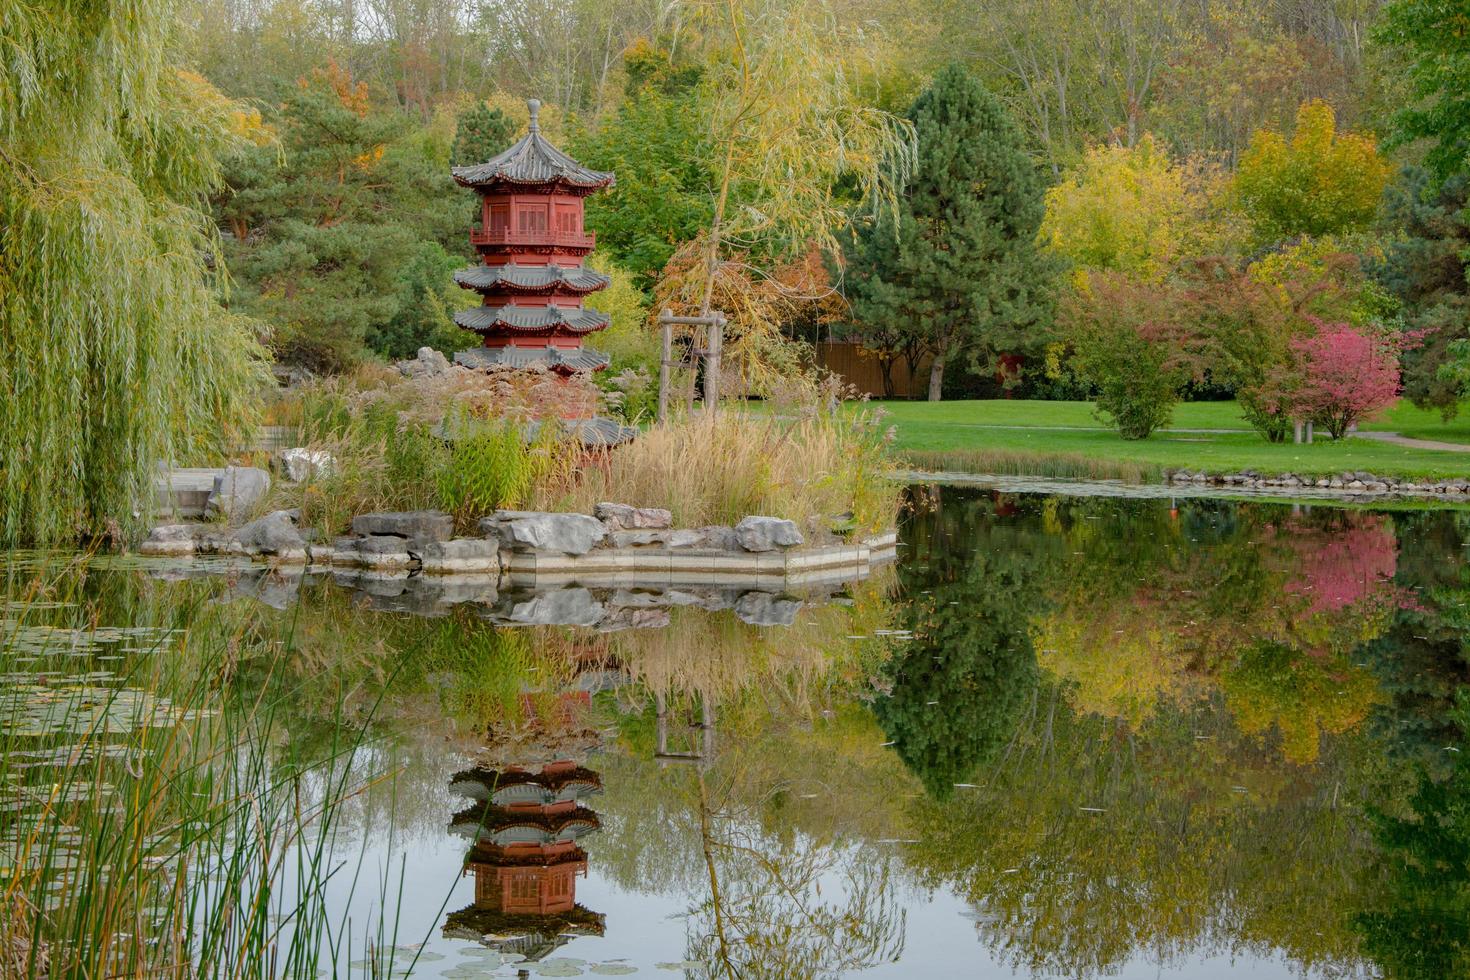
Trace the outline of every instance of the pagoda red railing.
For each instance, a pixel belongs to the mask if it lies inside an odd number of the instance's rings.
[[[536,245],[591,249],[595,247],[595,233],[570,232],[557,230],[526,232],[513,232],[509,230],[485,230],[479,227],[471,229],[470,240],[473,245]]]

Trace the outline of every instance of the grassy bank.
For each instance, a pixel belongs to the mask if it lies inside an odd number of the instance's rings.
[[[1014,401],[881,402],[897,432],[896,447],[912,464],[926,468],[1033,475],[1151,480],[1160,477],[1165,469],[1185,468],[1224,473],[1250,469],[1269,474],[1327,475],[1348,470],[1367,470],[1379,475],[1441,479],[1470,475],[1470,455],[1351,438],[1338,442],[1323,439],[1309,445],[1269,444],[1248,428],[1234,402],[1189,403],[1178,406],[1171,429],[1140,441],[1124,440],[1096,419],[1087,403]],[[1470,420],[1445,423],[1438,416],[1403,403],[1362,428],[1450,442],[1470,442]]]

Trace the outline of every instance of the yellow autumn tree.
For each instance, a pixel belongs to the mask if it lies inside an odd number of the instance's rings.
[[[1364,228],[1373,220],[1391,171],[1373,139],[1365,135],[1337,132],[1334,110],[1326,102],[1315,100],[1304,103],[1298,110],[1295,132],[1289,141],[1281,134],[1265,130],[1256,131],[1239,164],[1232,186],[1234,201],[1247,219],[1257,242],[1263,245],[1303,235],[1318,236],[1339,234]]]
[[[1200,230],[1205,196],[1192,186],[1185,168],[1175,164],[1164,147],[1147,134],[1132,146],[1095,146],[1046,193],[1046,211],[1041,230],[1042,241],[1083,270],[1114,270],[1149,279],[1160,279]]]

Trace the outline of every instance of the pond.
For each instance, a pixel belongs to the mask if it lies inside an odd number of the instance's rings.
[[[165,879],[179,894],[259,885],[230,855],[269,853],[273,941],[299,951],[256,966],[257,975],[835,977],[1451,977],[1470,969],[1470,689],[1470,512],[1441,509],[1376,510],[1209,499],[1125,499],[915,485],[901,528],[900,561],[865,581],[792,596],[637,590],[405,600],[402,584],[286,579],[219,565],[11,555],[7,579],[3,841],[7,871],[25,867],[40,827],[58,826],[58,867],[100,863],[90,808],[137,810],[137,799],[182,794],[177,783],[138,791],[191,725],[190,744],[258,730],[248,764],[189,792],[230,804],[249,797],[252,817],[213,826],[189,817],[159,824],[161,870],[187,852],[196,870]],[[264,939],[210,939],[207,900],[170,920],[217,975],[242,975],[209,950],[269,946]],[[97,773],[64,808],[53,770],[75,747],[84,732]],[[106,874],[68,872],[46,886],[68,911],[107,893]],[[255,842],[304,812],[326,815],[273,846]]]

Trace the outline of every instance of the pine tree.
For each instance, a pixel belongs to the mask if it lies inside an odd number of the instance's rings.
[[[928,399],[940,400],[945,368],[963,353],[975,367],[992,365],[999,355],[1031,347],[1031,333],[1049,316],[1053,262],[1038,250],[1036,240],[1044,209],[1040,178],[1022,147],[1021,132],[999,101],[959,65],[942,70],[908,111],[918,137],[918,160],[895,213],[884,213],[858,230],[858,240],[848,252],[848,290],[860,334],[891,334],[899,322],[919,338],[931,358]],[[893,242],[893,248],[872,239],[884,235]]]
[[[516,128],[511,119],[498,108],[492,108],[480,101],[457,116],[455,135],[451,150],[451,162],[453,166],[469,166],[487,161],[508,148],[512,143]]]

